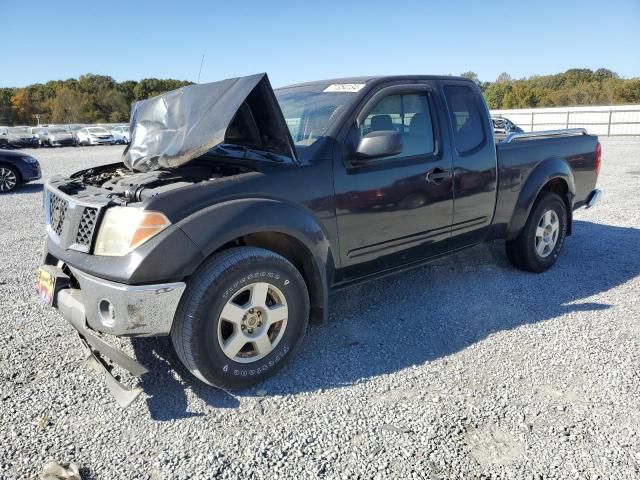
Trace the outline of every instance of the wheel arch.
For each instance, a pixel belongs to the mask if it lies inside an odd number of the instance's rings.
[[[283,256],[288,260],[301,272],[309,291],[312,321],[323,321],[327,317],[329,285],[335,269],[334,258],[328,237],[314,215],[300,207],[278,201],[267,199],[242,199],[218,204],[203,210],[178,223],[180,227],[200,249],[204,259],[225,249],[238,246],[250,246],[264,248]]]
[[[567,214],[567,235],[571,235],[572,227],[572,220],[573,200],[575,196],[575,183],[572,169],[564,158],[550,158],[540,163],[528,176],[518,197],[507,231],[507,241],[515,238],[523,229],[533,207],[541,192],[547,191],[559,194],[565,203]]]

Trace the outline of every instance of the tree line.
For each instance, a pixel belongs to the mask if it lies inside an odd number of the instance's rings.
[[[42,84],[35,84],[22,88],[0,88],[0,125],[35,125],[35,115],[40,114],[40,123],[106,123],[125,122],[129,119],[131,104],[192,83],[182,80],[149,78],[138,81],[117,82],[110,76],[87,74],[75,79],[52,81]],[[479,84],[490,109],[501,109],[589,105],[640,104],[640,78],[624,79],[611,70],[601,68],[594,71],[587,69],[570,69],[563,73],[519,79],[513,79],[506,73],[501,73],[494,82],[483,82],[471,71],[461,74]]]
[[[75,79],[52,81],[42,84],[35,84],[22,88],[0,88],[0,125],[31,125],[36,123],[35,115],[39,114],[41,124],[53,123],[105,123],[128,122],[130,114],[131,104],[192,83],[188,81],[150,78],[137,81],[116,82],[111,76],[88,74]]]
[[[594,71],[589,69],[570,69],[565,72],[551,75],[536,76],[520,79],[512,79],[508,73],[501,73],[494,82],[482,82],[474,72],[470,71],[461,75],[471,79],[479,85],[490,109],[504,109],[550,107],[607,105],[626,104],[640,104],[640,78],[623,79],[616,73],[603,67]]]

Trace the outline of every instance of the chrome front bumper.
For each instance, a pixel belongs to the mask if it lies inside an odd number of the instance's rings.
[[[63,286],[55,292],[53,304],[59,313],[77,330],[88,364],[102,376],[107,386],[119,404],[126,407],[142,392],[140,388],[129,389],[119,382],[111,372],[114,363],[135,376],[139,376],[147,372],[146,368],[128,355],[108,343],[100,332],[120,336],[151,336],[166,335],[170,333],[174,315],[186,286],[184,282],[139,286],[125,285],[100,279],[70,267],[70,272],[81,288],[70,288],[71,278],[58,266],[48,265],[43,267]]]
[[[170,333],[174,315],[186,286],[185,282],[168,283],[152,285],[137,286],[127,285],[100,279],[70,267],[71,272],[80,286],[76,293],[81,299],[87,323],[92,329],[117,336],[162,336]],[[66,290],[74,289],[63,289],[61,294]]]

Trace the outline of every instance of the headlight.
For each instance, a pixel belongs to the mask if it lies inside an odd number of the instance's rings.
[[[107,209],[101,223],[94,250],[94,255],[113,256],[123,256],[153,237],[170,225],[170,221],[161,212],[146,211],[139,208],[127,207],[112,207]]]
[[[29,156],[25,156],[21,158],[27,163],[32,164],[36,164],[39,162],[33,157]]]

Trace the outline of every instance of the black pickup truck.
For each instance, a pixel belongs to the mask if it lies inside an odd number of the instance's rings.
[[[49,179],[44,190],[47,237],[45,259],[38,273],[37,289],[42,299],[57,308],[79,333],[88,357],[104,370],[107,383],[122,405],[131,401],[139,391],[125,389],[109,372],[114,363],[139,376],[146,368],[108,343],[108,336],[170,336],[180,360],[201,381],[224,388],[244,388],[267,378],[291,359],[300,346],[309,320],[321,320],[327,315],[331,290],[409,268],[486,241],[505,239],[507,255],[516,268],[539,273],[553,266],[572,227],[572,211],[595,204],[601,192],[595,188],[602,155],[597,137],[575,130],[511,134],[496,144],[490,116],[477,85],[463,78],[436,76],[363,77],[313,82],[272,90],[265,74],[190,86],[135,104],[132,114],[130,143],[120,162]]]

